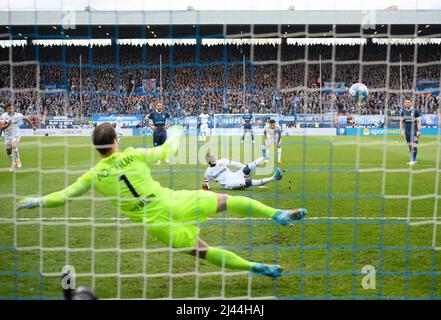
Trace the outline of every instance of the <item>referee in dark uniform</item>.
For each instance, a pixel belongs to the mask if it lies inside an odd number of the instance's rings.
[[[171,126],[172,122],[170,114],[167,112],[163,111],[163,106],[162,102],[157,102],[154,111],[147,116],[148,122],[149,127],[153,130],[153,141],[154,147],[162,145],[166,141],[167,135],[166,130]],[[162,162],[158,161],[158,165]],[[168,163],[168,160],[165,161]]]

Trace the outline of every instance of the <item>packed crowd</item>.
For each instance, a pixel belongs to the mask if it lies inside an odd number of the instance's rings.
[[[38,47],[30,46],[10,49],[0,49],[0,60],[8,60],[11,53],[14,62],[29,62],[15,65],[11,69],[9,64],[0,64],[0,100],[4,103],[11,98],[11,86],[17,108],[28,114],[43,113],[47,115],[89,116],[96,113],[148,113],[160,96],[170,112],[175,116],[192,115],[198,114],[203,109],[211,113],[240,113],[247,107],[258,113],[271,113],[276,112],[281,114],[337,112],[398,115],[400,108],[400,97],[412,94],[412,88],[418,87],[418,80],[427,79],[440,82],[440,51],[434,46],[429,45],[419,46],[417,51],[413,46],[391,46],[388,53],[387,46],[372,45],[362,46],[255,46],[252,51],[249,46],[225,46],[201,47],[197,51],[195,46],[153,47],[117,46],[111,47]],[[360,109],[350,99],[345,90],[360,79],[371,91],[364,107]],[[416,107],[427,113],[435,113],[440,102],[434,94],[415,94]],[[142,79],[156,79],[156,91],[141,91]],[[343,88],[331,90],[328,83],[340,83]],[[245,56],[245,68],[242,62]]]

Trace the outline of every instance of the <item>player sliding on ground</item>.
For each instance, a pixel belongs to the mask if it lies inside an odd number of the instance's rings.
[[[32,126],[32,127],[35,132],[36,128],[29,119],[22,114],[15,111],[13,105],[9,102],[4,110],[7,111],[0,116],[0,129],[3,129],[5,133],[5,141],[6,151],[11,164],[9,170],[12,173],[16,167],[20,168],[22,165],[19,154],[18,145],[21,137],[20,132],[20,121],[23,119]]]
[[[177,191],[162,187],[157,181],[153,180],[148,164],[175,154],[179,146],[179,137],[183,132],[182,128],[169,128],[169,137],[163,145],[149,149],[129,147],[123,151],[118,150],[116,133],[111,124],[103,123],[94,128],[92,140],[102,158],[95,167],[79,177],[77,181],[63,190],[43,197],[22,199],[17,205],[17,210],[39,207],[55,207],[64,205],[66,201],[82,195],[92,188],[105,197],[109,197],[115,206],[131,219],[145,224],[149,233],[165,244],[184,252],[200,257],[218,266],[236,270],[244,270],[273,277],[280,277],[282,270],[282,266],[250,262],[227,250],[210,246],[199,237],[199,223],[206,221],[208,217],[226,210],[242,217],[255,217],[272,219],[280,225],[288,225],[300,220],[307,214],[306,209],[282,210],[270,207],[256,200],[241,196],[231,196],[203,190],[189,191],[185,190]]]
[[[228,159],[223,159],[217,160],[215,155],[211,153],[206,153],[205,159],[210,167],[206,168],[204,182],[202,188],[206,190],[210,189],[210,182],[211,180],[215,181],[225,189],[237,190],[244,189],[251,186],[260,186],[273,181],[282,180],[281,170],[277,167],[272,177],[260,179],[250,179],[249,176],[252,170],[257,166],[264,163],[265,159],[262,157],[257,159],[251,163],[246,165],[239,162],[232,161]],[[229,169],[229,167],[235,167],[241,169],[234,172]]]

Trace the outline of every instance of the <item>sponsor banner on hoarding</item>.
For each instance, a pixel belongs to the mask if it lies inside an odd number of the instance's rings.
[[[336,130],[336,135],[346,135],[355,136],[359,135],[364,136],[385,136],[383,135],[392,136],[400,136],[400,128],[344,128],[343,132],[342,128],[338,128]],[[441,134],[441,128],[422,128],[421,131],[422,136],[427,135],[436,135]]]
[[[361,125],[370,125],[380,123],[378,122],[384,123],[384,115],[353,115],[356,124]]]
[[[74,123],[75,119],[70,117],[64,116],[48,116],[50,117],[46,117],[47,123],[47,125],[52,126],[60,125],[61,126],[67,125],[71,125]]]
[[[126,127],[128,126],[132,127],[135,126],[141,122],[143,118],[141,114],[123,114],[122,116],[121,114],[122,122]],[[92,122],[98,124],[106,122],[113,123],[115,123],[118,116],[117,114],[111,115],[98,114],[94,114],[93,116],[92,114]]]
[[[88,136],[90,137],[93,131],[93,128],[89,128],[87,129],[37,129],[35,132],[31,129],[20,129],[22,136]],[[132,136],[132,129],[122,129],[122,136]]]
[[[44,129],[36,129],[38,130],[34,131],[31,129],[21,129],[21,134],[24,136],[91,136],[93,129],[51,129],[48,128]]]
[[[332,136],[336,135],[335,128],[285,128],[282,132],[282,136],[305,136],[303,135],[310,136]]]
[[[332,123],[334,120],[335,115],[333,114],[298,114],[294,116],[281,116],[281,120],[287,122],[294,121],[304,123]]]
[[[348,134],[346,132],[346,127],[342,127],[340,128],[336,128],[336,135],[344,135]]]
[[[400,135],[400,129],[398,128],[346,128],[346,135],[357,136],[357,135],[368,136],[389,135],[387,136]]]
[[[311,136],[330,136],[336,135],[335,128],[285,128],[282,132],[282,136],[302,136],[306,135]],[[242,136],[243,132],[243,128],[216,128],[214,129],[210,129],[208,133],[209,136]],[[149,128],[143,128],[141,129],[133,129],[133,136],[148,136],[152,135],[152,130]],[[199,131],[195,128],[188,128],[184,131],[186,135],[197,135]],[[263,128],[254,128],[253,131],[255,136],[263,136]]]
[[[243,126],[243,114],[216,114],[213,118],[214,122],[214,126],[217,128],[235,128]],[[259,125],[263,126],[267,121],[269,119],[274,119],[279,122],[282,118],[282,117],[276,114],[253,114],[252,125]]]
[[[422,125],[433,126],[438,126],[439,124],[439,119],[437,114],[424,114],[421,116],[422,124]]]
[[[177,117],[172,119],[173,123],[173,125],[181,125],[185,127],[188,126],[192,127],[196,127],[197,126],[198,118],[197,116],[189,116],[187,117]]]

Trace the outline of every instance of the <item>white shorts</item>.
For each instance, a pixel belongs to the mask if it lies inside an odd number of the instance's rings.
[[[206,124],[201,124],[200,128],[201,134],[202,132],[207,133],[208,131],[208,125]]]
[[[273,139],[275,138],[273,136],[269,136],[267,139],[268,144],[272,144],[273,143],[277,144],[277,139]],[[281,144],[281,138],[279,143]]]
[[[222,184],[225,189],[231,189],[229,190],[238,189],[242,189],[246,188],[245,175],[241,168],[240,170],[228,174],[225,178],[223,183]]]
[[[5,137],[5,143],[6,149],[8,149],[12,148],[12,144],[15,142],[17,146],[19,142],[21,137],[19,136],[15,136],[11,138]]]

